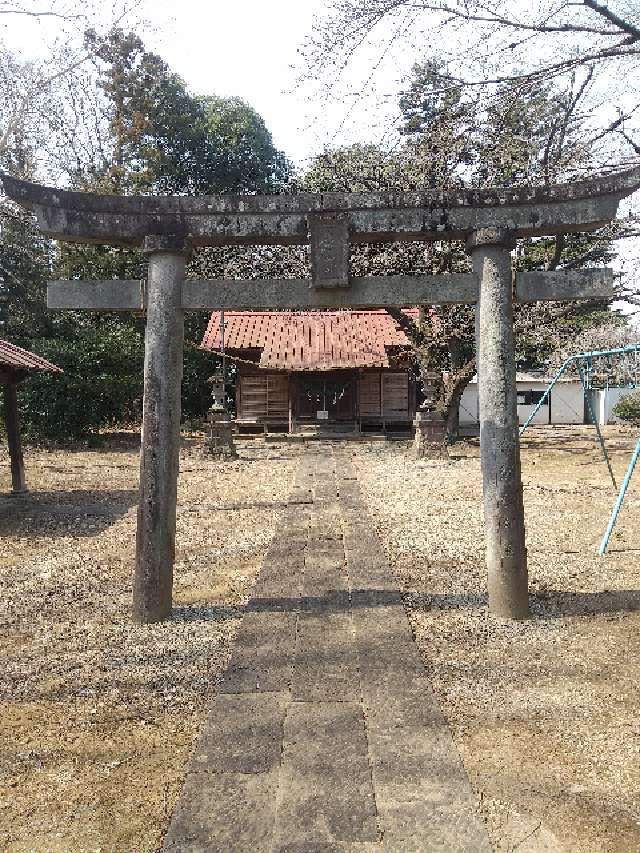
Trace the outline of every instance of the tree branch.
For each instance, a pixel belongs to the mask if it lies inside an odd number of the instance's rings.
[[[0,15],[20,15],[37,18],[51,17],[62,20],[76,20],[84,18],[84,15],[76,14],[68,14],[51,11],[31,11],[20,9],[0,9]]]
[[[566,242],[566,237],[563,233],[555,236],[555,246],[553,255],[547,263],[547,271],[552,271],[556,270],[561,260],[562,255]]]
[[[406,314],[402,309],[390,306],[387,306],[385,310],[394,320],[400,328],[407,336],[412,343],[416,342],[421,336],[420,329],[413,319]]]
[[[526,23],[494,13],[489,9],[489,14],[473,13],[467,9],[457,9],[447,5],[426,3],[416,3],[402,4],[419,10],[451,15],[453,17],[469,22],[492,24],[513,29],[543,34],[556,33],[586,33],[605,36],[614,36],[618,34],[618,30],[624,28],[612,20],[619,29],[613,30],[568,23],[553,25],[542,23]],[[583,0],[587,6],[591,3]]]
[[[633,43],[640,40],[640,30],[632,24],[622,19],[607,7],[596,0],[583,0],[584,5],[603,17],[610,22],[620,30],[627,33],[630,36],[626,43]]]

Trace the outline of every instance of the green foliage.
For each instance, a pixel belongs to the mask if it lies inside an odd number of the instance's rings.
[[[476,105],[470,95],[461,86],[452,86],[443,69],[432,61],[414,66],[408,90],[402,94],[399,104],[403,118],[400,131],[406,137],[414,158],[418,163],[423,157],[427,161],[423,173],[425,180],[423,186],[441,188],[463,182],[470,167],[477,163],[479,140]]]
[[[138,35],[115,29],[107,39],[101,40],[90,30],[86,37],[88,48],[94,53],[98,75],[98,84],[104,93],[112,142],[110,160],[94,162],[88,173],[77,174],[75,181],[86,188],[100,188],[117,194],[138,192],[203,192],[202,181],[209,165],[204,128],[204,112],[196,99],[189,95],[183,83],[158,55],[146,51]]]
[[[2,317],[0,323],[0,337],[9,338],[18,345],[27,345],[32,338],[47,334],[51,327],[51,319],[46,310],[46,287],[50,258],[50,243],[40,236],[31,217],[18,208],[5,204],[0,206],[0,292]]]
[[[198,348],[208,321],[209,317],[204,315],[186,315],[185,320],[185,339],[182,388],[182,414],[184,419],[192,420],[203,419],[211,403],[210,390],[208,379],[217,369],[219,358]]]
[[[96,45],[94,33],[87,34],[88,45],[96,51],[100,86],[107,100],[109,121],[113,143],[110,163],[96,163],[91,175],[78,175],[79,181],[117,193],[206,194],[225,192],[276,192],[288,180],[290,168],[283,154],[274,147],[271,135],[259,114],[239,98],[195,97],[188,92],[183,82],[159,56],[147,51],[137,35],[114,30],[108,39]]]
[[[392,153],[386,152],[376,145],[356,143],[352,145],[327,151],[314,159],[303,177],[301,189],[310,192],[362,192],[399,189],[407,189],[407,171],[403,166],[402,159]]]
[[[135,417],[136,400],[140,400],[142,392],[142,367],[144,352],[142,336],[138,331],[112,318],[92,323],[84,323],[79,318],[73,323],[74,335],[64,334],[34,341],[31,348],[64,370],[63,374],[40,372],[32,374],[22,386],[20,394],[21,422],[24,433],[29,437],[78,438],[97,428],[132,421]],[[70,318],[65,317],[61,322],[63,327],[68,329]]]
[[[640,426],[640,389],[633,392],[620,398],[612,411],[614,415],[624,421],[630,423],[635,426]]]
[[[290,166],[283,153],[276,149],[271,136],[262,117],[242,99],[235,97],[224,98],[212,96],[198,98],[205,115],[204,127],[209,148],[214,154],[215,178],[208,192],[261,193],[274,193],[285,187],[290,177]]]

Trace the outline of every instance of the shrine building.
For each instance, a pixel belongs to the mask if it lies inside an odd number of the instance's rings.
[[[224,352],[236,365],[236,417],[239,430],[252,430],[302,432],[322,428],[338,432],[401,431],[410,429],[416,408],[416,390],[411,365],[409,341],[386,310],[339,310],[335,311],[224,311]],[[200,347],[219,354],[223,347],[220,312],[213,312]],[[405,309],[408,315],[417,318],[417,309]]]

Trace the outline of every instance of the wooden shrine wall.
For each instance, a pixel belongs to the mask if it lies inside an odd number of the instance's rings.
[[[386,420],[407,420],[412,419],[415,413],[415,397],[414,392],[408,371],[376,370],[361,370],[359,374],[359,410],[361,418],[380,418]]]
[[[271,421],[276,422],[287,422],[289,417],[289,373],[253,370],[249,369],[239,370],[236,383],[236,401],[237,419],[253,422]]]
[[[361,369],[353,372],[357,385],[357,417],[363,420],[407,421],[414,419],[415,411],[415,389],[408,370]],[[296,378],[291,373],[264,370],[243,365],[238,371],[236,386],[236,416],[239,421],[283,423],[288,422],[290,410],[290,397],[294,392]]]

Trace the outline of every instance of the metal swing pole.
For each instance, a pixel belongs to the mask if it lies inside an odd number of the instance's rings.
[[[593,420],[596,430],[599,443],[615,490],[617,491],[618,488],[604,441],[599,425],[597,416],[593,408],[588,388],[585,383],[584,374],[582,366],[578,364],[578,370],[583,389],[583,393],[586,400],[590,415]]]
[[[640,455],[640,439],[638,439],[633,455],[628,467],[616,501],[605,533],[600,545],[598,554],[602,556],[606,553],[609,541],[621,509],[628,486],[636,464]]]

